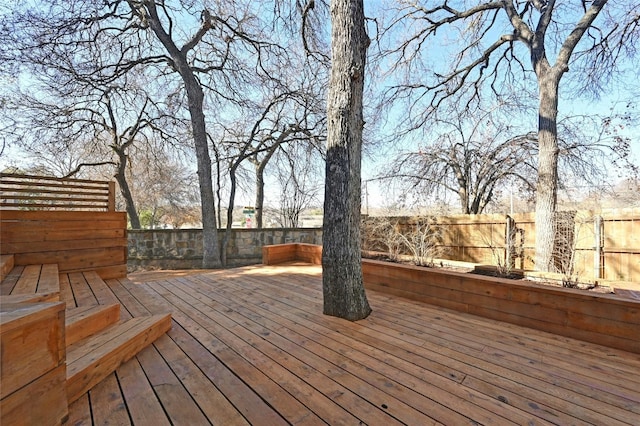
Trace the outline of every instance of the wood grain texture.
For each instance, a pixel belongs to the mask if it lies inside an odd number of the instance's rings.
[[[619,425],[637,424],[640,417],[640,355],[490,319],[450,310],[375,291],[367,291],[374,311],[367,319],[353,323],[322,315],[321,267],[300,264],[250,267],[205,272],[184,276],[167,275],[166,279],[157,276],[148,284],[134,283],[126,279],[108,280],[106,285],[122,304],[123,315],[136,316],[171,311],[174,324],[169,332],[115,372],[122,393],[113,399],[124,403],[133,424],[145,424],[140,415],[153,407],[163,407],[155,413],[158,423],[251,424],[351,424],[353,419],[370,424],[596,424]],[[91,398],[90,404],[111,404],[107,400]],[[150,398],[134,398],[138,391]]]
[[[0,237],[3,243],[0,247],[1,254],[13,254],[15,265],[48,264],[57,263],[60,273],[96,270],[103,278],[126,277],[127,250],[126,227],[126,212],[38,211],[3,210],[1,218]]]

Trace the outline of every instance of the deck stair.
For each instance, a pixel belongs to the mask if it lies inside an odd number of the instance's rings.
[[[106,328],[119,322],[120,316],[120,304],[112,304],[110,305],[103,305],[85,306],[67,309],[65,327],[66,346],[68,347],[105,329]]]
[[[171,316],[167,314],[133,318],[108,327],[95,334],[67,347],[67,392],[68,402],[71,403],[79,398],[114,371],[120,366],[169,330],[171,326]]]
[[[9,330],[5,323],[15,324],[15,314],[26,312],[36,318],[43,311],[51,310],[50,306],[62,306],[61,319],[64,326],[64,352],[60,355],[63,361],[62,372],[66,369],[66,381],[62,393],[66,390],[66,404],[70,404],[79,398],[128,360],[165,333],[171,328],[171,315],[154,315],[121,320],[120,305],[116,304],[71,307],[65,310],[60,291],[60,276],[56,264],[13,266],[13,256],[3,256],[1,262],[2,280],[0,284],[1,320],[3,327],[2,344],[3,348],[2,365],[4,371],[19,368],[5,363],[21,363],[20,358],[9,355],[27,349],[19,347],[21,343],[11,336],[5,338],[4,329]],[[29,398],[15,396],[18,392],[27,393],[32,392],[32,379],[16,387],[16,392],[2,395],[0,423],[10,422],[29,411],[34,402]],[[51,423],[58,423],[61,410],[47,407],[42,414],[34,413],[29,414],[40,423],[48,424],[46,410],[52,412]],[[52,356],[43,348],[42,357],[44,363]],[[22,401],[25,407],[16,406],[16,401]],[[97,274],[91,274],[93,280],[100,279]],[[59,380],[51,385],[60,388]],[[34,324],[23,319],[24,324]],[[33,306],[33,315],[28,311]]]

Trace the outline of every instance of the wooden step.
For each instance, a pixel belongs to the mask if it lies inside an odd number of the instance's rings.
[[[0,359],[0,424],[5,425],[48,425],[61,424],[68,413],[66,396],[64,389],[66,374],[64,335],[64,303],[59,302],[49,303],[4,303],[4,299],[12,296],[3,296],[0,311],[0,345],[2,352]]]
[[[118,368],[123,363],[128,360],[165,333],[171,328],[171,314],[132,318],[122,323],[111,326],[103,331],[76,343],[67,348],[67,393],[69,404],[76,400]]]
[[[0,304],[11,304],[30,303],[53,302],[59,302],[59,293],[38,293],[36,294],[26,294],[8,295],[4,295],[0,296]]]
[[[0,255],[0,281],[4,280],[5,278],[14,267],[14,256],[12,255]]]
[[[112,304],[110,305],[103,305],[85,306],[67,309],[65,326],[66,332],[66,346],[68,347],[77,342],[101,331],[112,325],[116,324],[120,318],[120,304]]]

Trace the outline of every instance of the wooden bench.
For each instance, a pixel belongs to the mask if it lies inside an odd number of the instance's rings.
[[[263,263],[265,265],[271,265],[294,261],[300,261],[313,264],[321,264],[322,256],[322,246],[318,245],[303,243],[288,243],[290,244],[267,245],[262,247]]]

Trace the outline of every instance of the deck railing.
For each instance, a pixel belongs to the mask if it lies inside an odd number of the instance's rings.
[[[115,182],[67,178],[61,178],[3,173],[0,176],[0,207],[4,209],[39,210],[106,211],[115,212]]]

